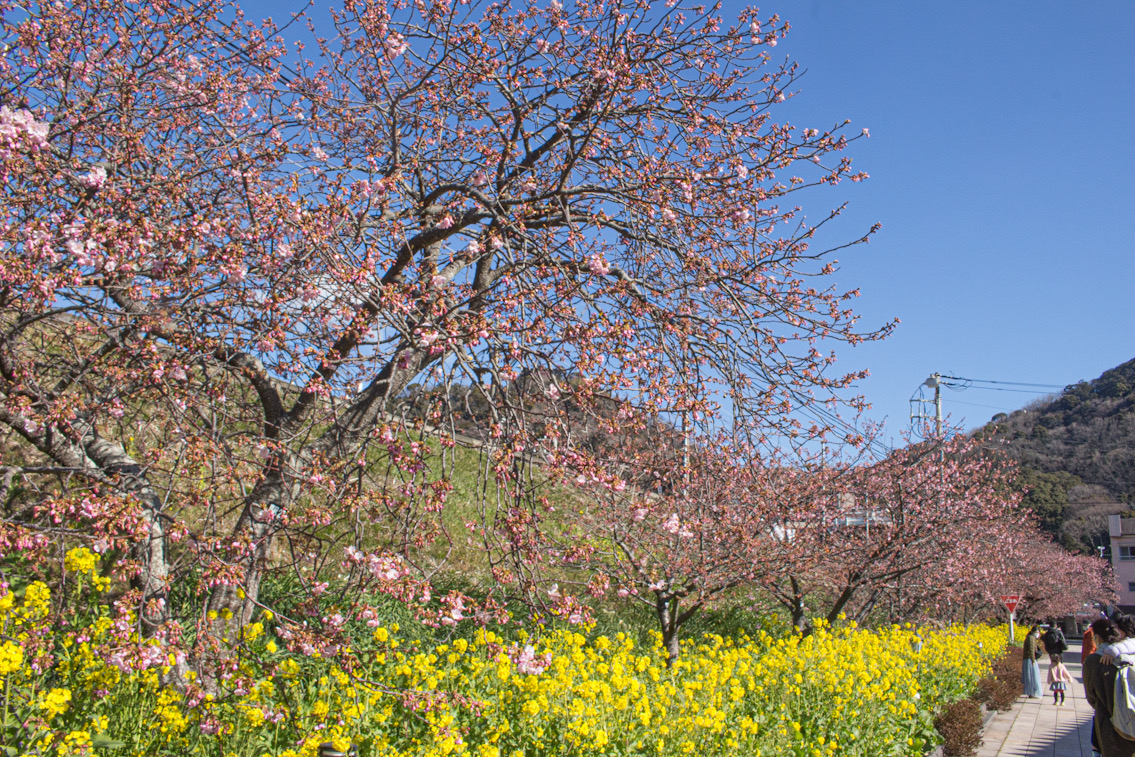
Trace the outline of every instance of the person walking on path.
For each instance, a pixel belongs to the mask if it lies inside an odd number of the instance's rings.
[[[1060,628],[1053,623],[1045,632],[1042,638],[1045,652],[1050,655],[1057,655],[1061,660],[1063,654],[1068,648],[1067,642]]]
[[[1038,698],[1042,696],[1039,665],[1037,661],[1040,655],[1040,651],[1038,643],[1040,634],[1039,627],[1034,625],[1025,638],[1022,653],[1022,667],[1021,680],[1025,695],[1031,698]]]
[[[1053,704],[1057,706],[1064,706],[1065,692],[1073,681],[1072,676],[1061,660],[1061,655],[1053,653],[1049,655],[1050,665],[1048,671],[1048,685],[1054,696]]]
[[[1090,625],[1085,631],[1082,637],[1081,648],[1081,665],[1086,660],[1089,655],[1096,651],[1096,641]]]
[[[1086,698],[1094,711],[1094,734],[1093,745],[1103,757],[1135,757],[1135,742],[1120,737],[1112,726],[1111,715],[1114,704],[1115,683],[1118,670],[1116,666],[1103,664],[1098,650],[1084,660],[1082,675]],[[1101,644],[1113,644],[1122,640],[1124,635],[1112,620],[1101,618],[1092,624],[1094,636]]]

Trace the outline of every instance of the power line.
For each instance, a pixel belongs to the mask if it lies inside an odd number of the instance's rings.
[[[1036,389],[1032,390],[1026,389],[1017,389],[993,387],[977,386],[966,385],[960,387],[943,382],[943,385],[954,391],[964,391],[968,389],[976,389],[984,391],[994,391],[1018,393],[1037,394],[1050,394],[1053,392]]]
[[[921,384],[910,399],[911,409],[911,429],[916,430],[915,421],[920,420],[928,421],[933,420],[924,411],[926,405],[933,405],[935,413],[933,418],[936,422],[938,434],[942,434],[942,402],[941,387],[945,387],[957,392],[973,389],[1035,395],[1053,395],[1053,390],[1064,389],[1060,386],[1035,382],[1025,382],[967,378],[946,374],[934,373]],[[927,400],[923,393],[924,387],[934,388],[934,400]],[[1004,411],[1004,408],[959,401],[959,404],[966,404]]]
[[[1039,387],[1053,389],[1064,389],[1065,385],[1055,385],[1031,382],[1021,382],[994,380],[976,379],[952,376],[943,374],[940,378],[966,382],[970,384],[977,383],[1017,386],[1022,386]]]
[[[984,408],[999,410],[1005,412],[1013,412],[1017,408],[1007,408],[998,406],[994,406],[957,400],[952,400],[952,404],[960,404]]]

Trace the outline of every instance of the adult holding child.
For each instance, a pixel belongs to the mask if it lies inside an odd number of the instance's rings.
[[[1082,673],[1086,698],[1094,711],[1093,746],[1103,757],[1135,757],[1135,742],[1126,740],[1116,733],[1111,720],[1115,699],[1115,685],[1118,669],[1114,664],[1106,664],[1098,649],[1084,660]],[[1116,622],[1106,618],[1101,618],[1092,624],[1093,635],[1100,646],[1100,650],[1121,648],[1127,635]],[[1120,618],[1121,623],[1129,628],[1134,625],[1129,618]],[[1114,660],[1114,656],[1108,655],[1109,659]]]
[[[1117,614],[1111,619],[1120,632],[1120,640],[1113,642],[1100,642],[1097,649],[1103,665],[1135,664],[1135,615]]]

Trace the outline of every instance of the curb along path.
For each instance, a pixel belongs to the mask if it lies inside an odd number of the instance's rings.
[[[1044,698],[1036,699],[1018,698],[1011,711],[998,713],[990,720],[983,734],[983,743],[976,753],[977,757],[1091,757],[1090,735],[1092,724],[1093,711],[1085,699],[1081,673],[1079,640],[1069,639],[1070,649],[1064,654],[1064,662],[1075,680],[1066,693],[1065,706],[1059,707],[1053,706],[1051,693],[1045,684]],[[1041,682],[1046,681],[1048,666],[1047,655],[1041,658]]]

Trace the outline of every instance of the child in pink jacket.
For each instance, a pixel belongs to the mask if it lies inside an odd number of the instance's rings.
[[[1053,693],[1055,706],[1063,706],[1065,697],[1065,692],[1073,680],[1070,673],[1061,661],[1060,655],[1053,653],[1050,657],[1050,665],[1047,678],[1049,686]]]

